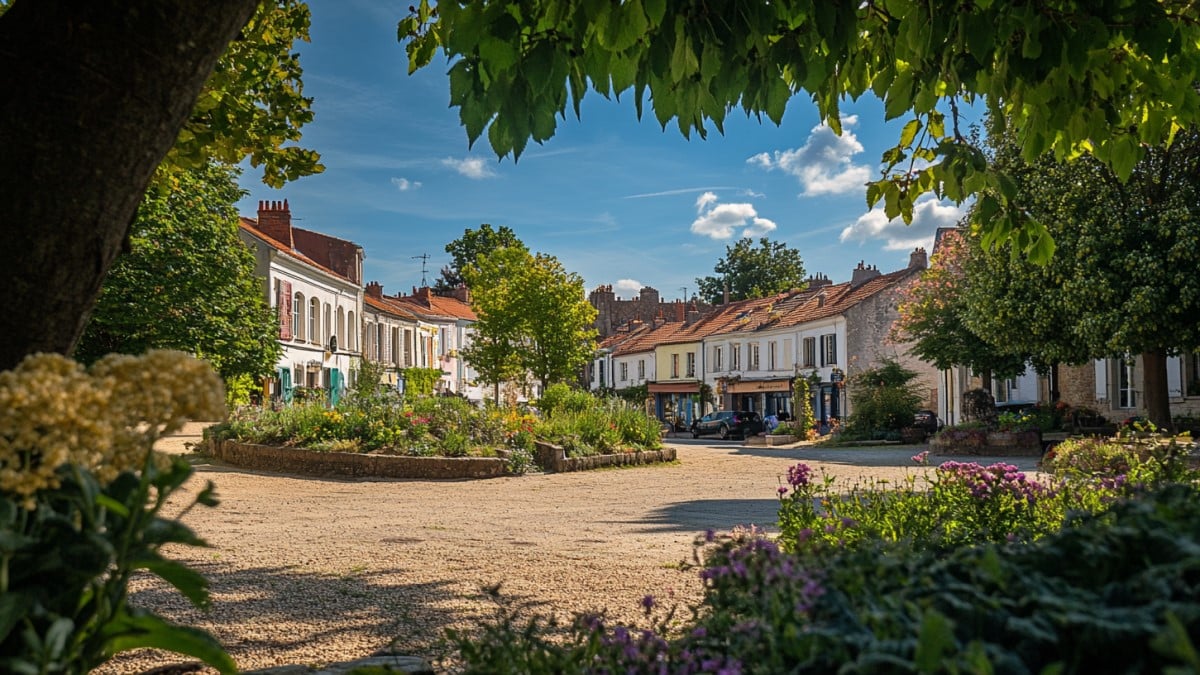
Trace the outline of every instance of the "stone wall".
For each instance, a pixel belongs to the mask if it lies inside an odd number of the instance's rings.
[[[898,307],[901,290],[918,279],[921,270],[917,269],[902,281],[864,300],[846,311],[847,343],[846,371],[848,377],[878,366],[881,358],[888,357],[893,358],[904,367],[917,372],[917,378],[914,382],[923,400],[923,406],[937,411],[937,388],[941,373],[936,368],[912,355],[909,344],[896,342],[891,336],[892,325],[899,318]]]
[[[507,462],[501,458],[477,457],[446,458],[442,457],[413,457],[351,453],[319,452],[301,448],[281,447],[239,443],[227,440],[214,442],[213,455],[226,463],[247,469],[315,476],[333,476],[433,479],[491,478],[507,475]]]
[[[545,472],[565,472],[580,471],[613,466],[625,466],[675,461],[676,457],[676,448],[668,447],[659,450],[622,453],[573,458],[566,457],[563,448],[551,444],[538,442],[535,449],[535,461]]]

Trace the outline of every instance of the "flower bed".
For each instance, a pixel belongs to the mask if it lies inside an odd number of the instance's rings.
[[[535,461],[545,472],[572,472],[614,466],[625,466],[668,462],[676,460],[676,450],[670,447],[657,450],[634,451],[609,454],[572,457],[568,457],[563,447],[538,441],[535,445]]]
[[[441,479],[493,478],[509,474],[508,460],[497,457],[422,457],[336,452],[319,452],[303,448],[273,446],[214,440],[213,455],[222,461],[246,469],[317,476],[375,477],[392,478]]]
[[[944,455],[1011,456],[1040,456],[1042,452],[1041,433],[1036,430],[1010,431],[988,431],[981,429],[946,429],[929,440],[930,449],[936,454]]]

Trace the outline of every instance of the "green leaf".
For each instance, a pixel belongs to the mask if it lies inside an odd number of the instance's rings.
[[[10,590],[0,595],[0,643],[4,643],[9,634],[31,610],[34,601],[27,593]]]
[[[166,559],[156,554],[146,554],[131,561],[131,567],[135,569],[144,569],[160,577],[169,583],[196,606],[203,609],[209,607],[210,599],[207,581],[201,574],[178,562]]]
[[[913,119],[907,123],[902,130],[898,146],[906,148],[911,145],[915,139],[916,135],[922,127],[922,122],[918,119]]]
[[[199,629],[171,624],[155,614],[134,610],[130,612],[122,612],[103,629],[107,654],[116,654],[134,649],[147,648],[160,649],[197,658],[216,669],[223,675],[235,675],[238,671],[236,664],[213,636]]]
[[[942,671],[941,662],[943,655],[955,652],[956,643],[953,632],[953,623],[945,616],[936,610],[928,609],[923,614],[917,640],[914,662],[917,672],[933,673]]]
[[[661,24],[666,12],[666,0],[644,0],[643,4],[649,23],[653,26],[657,26]]]

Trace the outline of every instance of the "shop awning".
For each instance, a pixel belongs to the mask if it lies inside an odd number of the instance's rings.
[[[728,383],[725,388],[726,392],[732,394],[741,394],[765,392],[787,392],[791,390],[791,379],[775,379],[773,380],[751,380],[753,381],[742,380]]]
[[[698,393],[700,382],[664,382],[662,383],[648,383],[648,393]]]

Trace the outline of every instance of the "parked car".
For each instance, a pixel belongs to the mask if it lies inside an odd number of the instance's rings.
[[[924,431],[928,434],[933,434],[940,430],[943,425],[934,411],[928,410],[920,410],[915,413],[913,426]]]
[[[702,435],[718,434],[723,440],[736,436],[743,439],[749,436],[762,432],[764,428],[763,418],[759,413],[751,411],[718,411],[705,415],[700,419],[693,422],[691,430],[693,438],[698,438]]]

